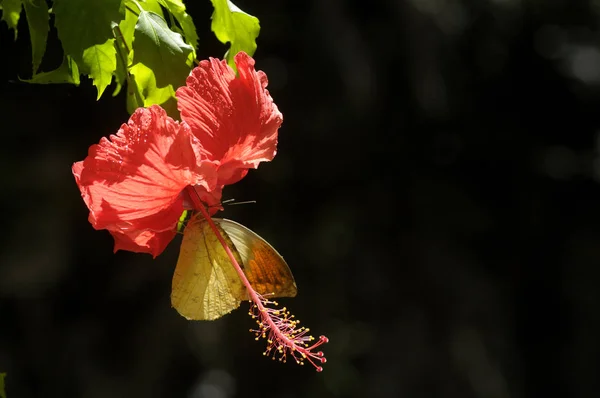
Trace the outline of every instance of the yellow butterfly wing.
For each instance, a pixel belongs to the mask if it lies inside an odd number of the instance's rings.
[[[223,219],[213,219],[228,235],[241,257],[243,264],[243,270],[250,283],[255,290],[262,295],[266,295],[269,297],[295,297],[297,293],[297,287],[293,276],[289,267],[281,255],[267,242],[257,234],[244,226],[231,220]],[[244,295],[244,299],[248,299]]]
[[[247,296],[246,290],[224,249],[206,220],[199,217],[189,221],[185,229],[178,260],[172,282],[171,302],[174,308],[185,318],[195,320],[212,320],[217,319],[239,307],[241,300],[245,300]],[[231,249],[239,264],[243,263],[235,247],[225,232],[220,228],[221,233]]]

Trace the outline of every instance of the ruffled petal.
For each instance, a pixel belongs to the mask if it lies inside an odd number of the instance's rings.
[[[147,109],[139,108],[131,117],[127,124],[123,124],[116,135],[111,135],[110,139],[102,138],[99,144],[91,146],[85,161],[74,163],[72,170],[85,202],[90,211],[89,220],[96,229],[108,229],[116,239],[115,251],[123,247],[128,250],[146,252],[156,255],[166,247],[165,237],[174,235],[175,226],[183,210],[182,190],[189,185],[197,185],[208,191],[214,190],[217,183],[216,163],[204,159],[198,140],[185,123],[179,124],[167,116],[165,111],[157,105]]]
[[[129,231],[117,230],[112,230],[108,229],[115,241],[114,251],[122,250],[145,253],[149,253],[156,257],[163,251],[176,234],[176,230],[171,230],[162,232],[158,232],[147,230],[133,230]]]
[[[256,168],[260,162],[272,160],[276,152],[278,130],[282,122],[282,116],[267,90],[267,76],[261,71],[255,71],[253,59],[245,53],[241,52],[234,56],[239,75],[238,79],[225,60],[212,59],[200,63],[187,78],[185,86],[177,89],[178,106],[182,120],[189,124],[193,133],[201,142],[204,154],[211,160],[218,162],[218,186],[235,183],[245,176],[249,168]]]

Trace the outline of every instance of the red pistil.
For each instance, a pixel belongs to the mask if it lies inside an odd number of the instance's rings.
[[[280,361],[285,362],[288,354],[292,356],[298,364],[303,365],[305,360],[309,361],[319,373],[324,369],[319,365],[325,363],[326,359],[322,351],[314,352],[315,349],[328,341],[328,337],[322,336],[313,344],[308,345],[316,339],[312,336],[308,335],[309,329],[304,326],[297,328],[299,321],[295,319],[285,307],[281,309],[267,307],[271,304],[277,306],[277,302],[269,300],[256,292],[248,280],[223,237],[218,230],[205,207],[198,197],[193,187],[186,187],[195,209],[200,211],[211,227],[227,254],[238,275],[248,291],[252,305],[250,314],[256,321],[259,328],[250,330],[256,334],[256,340],[262,337],[266,339],[268,343],[264,356],[271,356],[274,360],[278,357]]]

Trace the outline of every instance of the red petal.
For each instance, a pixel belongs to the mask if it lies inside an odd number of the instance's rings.
[[[157,105],[147,109],[139,108],[131,117],[128,124],[123,124],[116,135],[111,135],[110,139],[102,138],[99,144],[91,146],[86,160],[74,164],[72,170],[85,202],[90,210],[89,220],[96,229],[109,229],[116,240],[115,249],[124,248],[135,251],[147,252],[157,255],[165,248],[164,237],[171,233],[171,239],[177,222],[183,210],[182,190],[188,185],[198,185],[209,191],[217,185],[216,165],[202,159],[200,144],[185,123],[179,124],[167,116],[165,111]],[[133,245],[140,246],[135,250]]]
[[[137,230],[126,232],[119,230],[109,230],[115,240],[115,244],[114,251],[123,250],[135,252],[148,253],[152,254],[154,258],[163,251],[176,234],[175,230],[160,232],[156,232],[148,230]]]
[[[207,208],[207,210],[212,217],[217,211],[222,210],[222,205],[221,201],[222,193],[222,186],[216,188],[209,192],[201,186],[194,187],[195,193],[187,193],[184,197],[184,205],[186,209],[190,208],[192,209],[197,208],[196,202],[188,196],[193,195]]]
[[[260,162],[272,160],[276,153],[277,133],[282,121],[282,116],[267,90],[267,76],[261,71],[255,71],[253,59],[245,53],[241,52],[234,56],[239,75],[238,79],[224,60],[211,59],[200,63],[191,73],[186,82],[186,86],[177,89],[178,106],[183,120],[191,126],[193,134],[200,140],[208,159],[219,162],[219,185],[232,184],[243,178],[249,168],[256,168]]]

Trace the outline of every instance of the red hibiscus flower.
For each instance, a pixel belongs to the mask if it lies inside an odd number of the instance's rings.
[[[239,76],[223,61],[212,60],[200,62],[199,66],[193,70],[186,81],[186,86],[177,89],[178,107],[182,120],[190,126],[194,135],[201,141],[204,156],[217,162],[218,178],[218,186],[232,184],[242,179],[247,173],[249,168],[257,168],[260,162],[272,160],[276,153],[277,133],[282,121],[282,116],[266,88],[268,79],[263,71],[254,71],[254,60],[242,51],[234,56]]]
[[[260,162],[272,160],[276,152],[277,132],[282,122],[282,116],[266,90],[267,78],[263,72],[254,70],[254,59],[241,51],[235,58],[239,76],[222,60],[211,59],[200,63],[187,78],[186,85],[177,90],[178,104],[183,122],[173,121],[159,105],[136,110],[127,124],[123,124],[117,133],[90,147],[88,155],[84,160],[73,165],[72,170],[84,200],[90,211],[89,220],[96,229],[107,229],[115,239],[115,251],[120,249],[159,255],[175,235],[177,222],[184,209],[193,207],[187,192],[191,186],[204,204],[211,206],[211,215],[217,210],[223,186],[237,182],[245,176],[249,168],[256,168]]]

